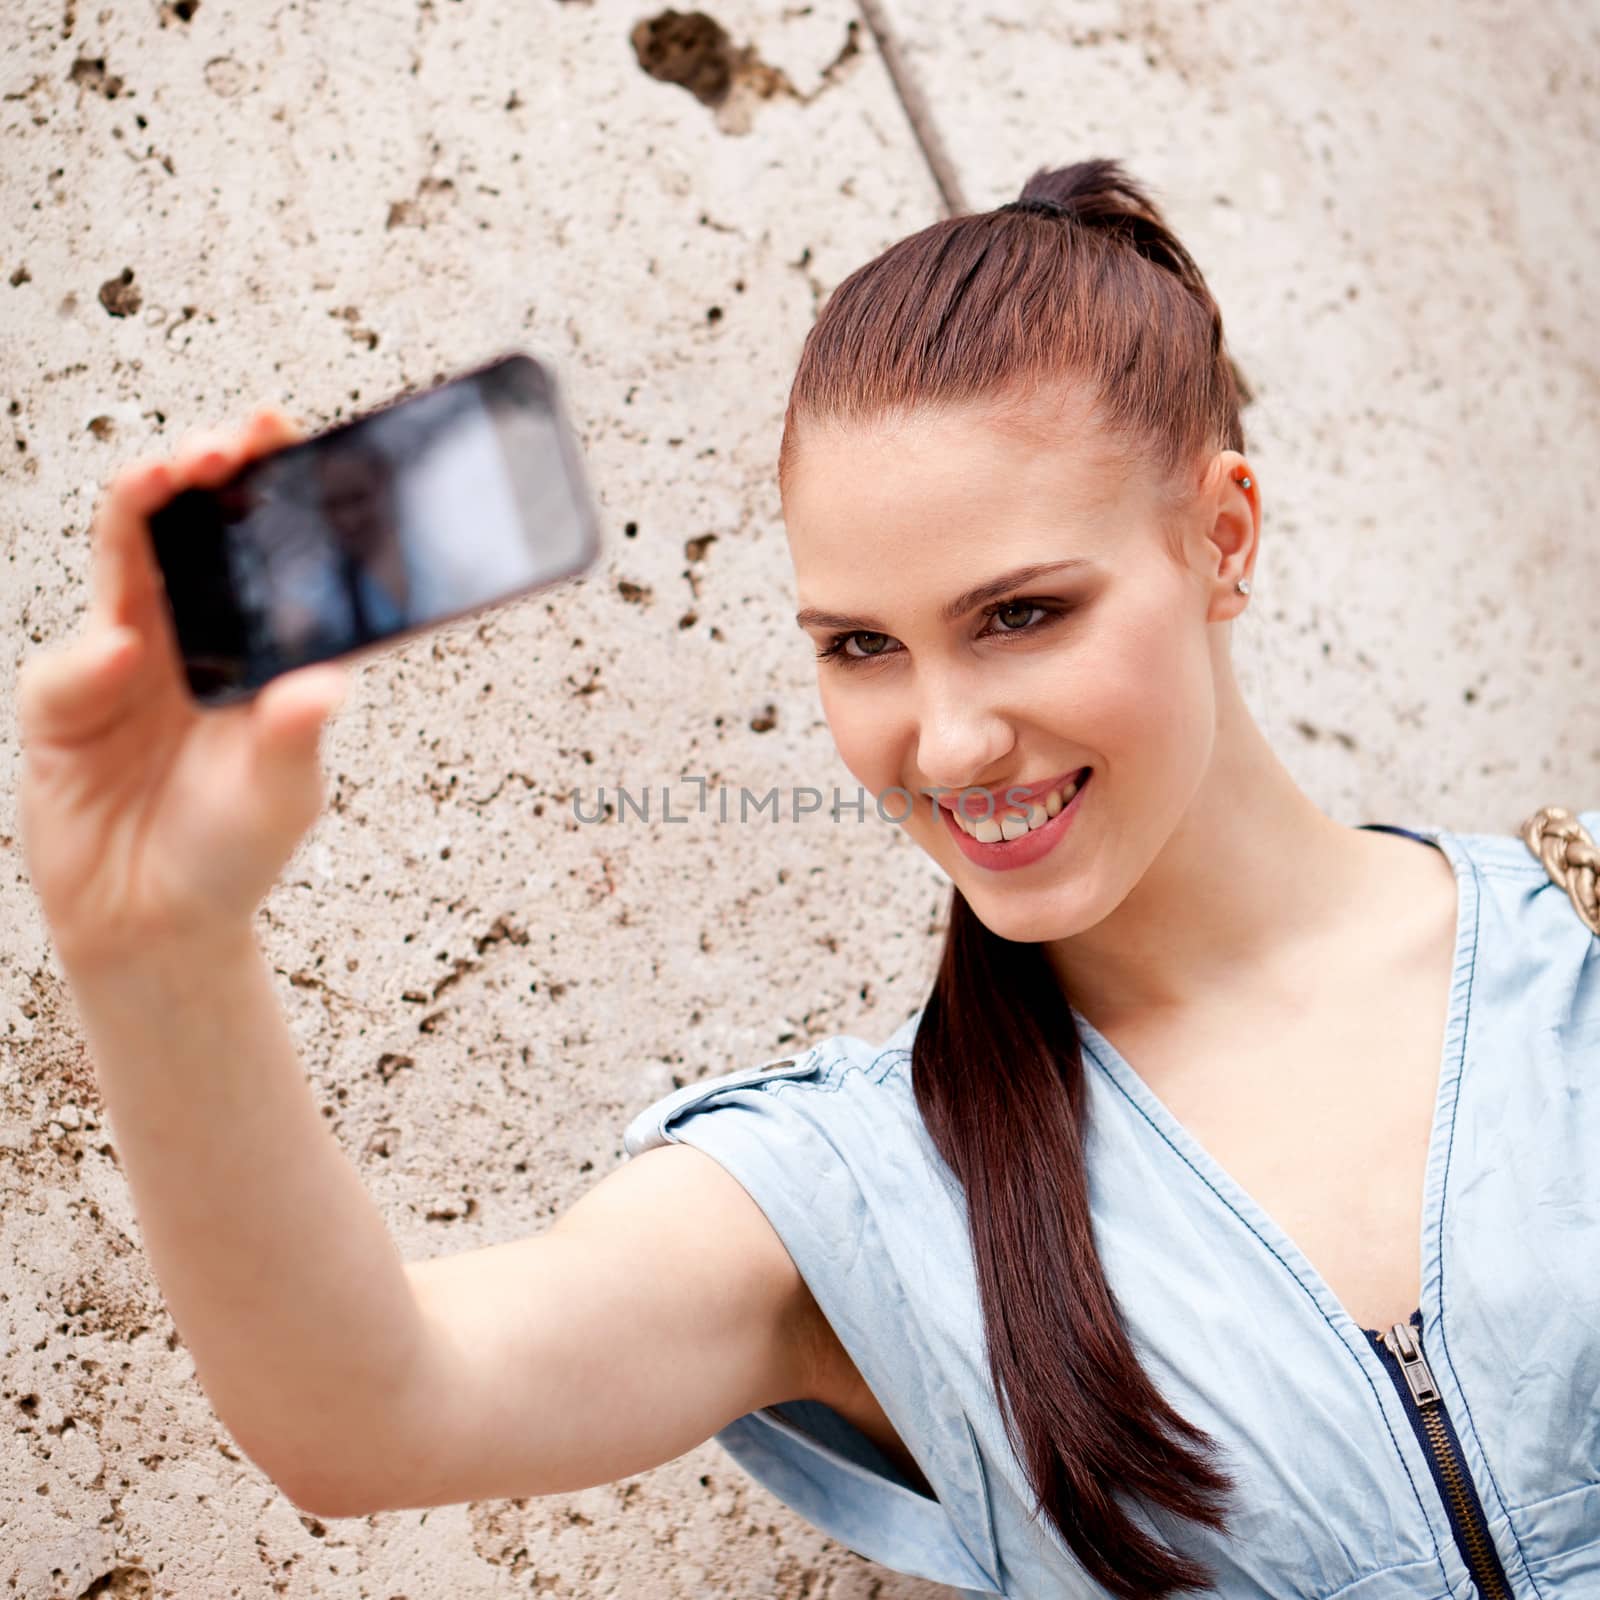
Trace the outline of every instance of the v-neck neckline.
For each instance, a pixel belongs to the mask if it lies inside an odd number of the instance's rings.
[[[1479,889],[1475,868],[1452,834],[1440,829],[1408,830],[1381,824],[1362,824],[1362,828],[1408,834],[1439,849],[1451,864],[1457,883],[1455,942],[1433,1116],[1423,1176],[1420,1305],[1425,1333],[1436,1324],[1442,1297],[1441,1239],[1456,1109],[1463,1063],[1478,936]],[[1105,1036],[1072,1007],[1081,1045],[1174,1152],[1198,1175],[1242,1225],[1258,1238],[1312,1300],[1324,1319],[1346,1345],[1373,1361],[1368,1334],[1291,1237],[1186,1129]]]

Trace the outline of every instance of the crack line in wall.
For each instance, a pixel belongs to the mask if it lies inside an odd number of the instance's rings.
[[[969,211],[958,174],[940,135],[927,101],[889,24],[883,0],[857,0],[858,8],[875,44],[924,160],[939,191],[946,214],[952,217]]]

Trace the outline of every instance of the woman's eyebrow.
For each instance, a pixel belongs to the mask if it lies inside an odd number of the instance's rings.
[[[1092,562],[1084,558],[1071,558],[1054,562],[1036,563],[1010,570],[962,592],[944,606],[941,613],[945,621],[953,621],[973,610],[1018,588],[1047,576],[1071,569],[1093,566]],[[823,628],[838,632],[885,632],[872,618],[851,616],[815,608],[804,608],[796,614],[796,623],[801,629]]]

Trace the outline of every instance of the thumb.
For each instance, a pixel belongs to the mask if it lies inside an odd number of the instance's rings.
[[[318,754],[321,730],[343,701],[348,689],[347,672],[334,664],[322,664],[293,671],[272,681],[259,693],[249,711],[254,730],[253,757],[256,778],[272,802],[298,811],[315,810],[320,803],[321,772]]]

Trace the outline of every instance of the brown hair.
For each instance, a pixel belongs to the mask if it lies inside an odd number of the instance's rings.
[[[1150,1600],[1209,1585],[1209,1572],[1148,1533],[1118,1499],[1128,1496],[1219,1530],[1232,1480],[1215,1462],[1216,1444],[1169,1405],[1137,1361],[1095,1247],[1084,1157],[1086,1109],[1082,1052],[1069,1003],[1040,945],[1007,942],[987,929],[957,891],[938,972],[913,1045],[914,1092],[932,1141],[965,1190],[992,1382],[1036,1500],[1095,1582],[1125,1600]],[[1079,391],[1112,442],[1171,484],[1206,451],[1243,448],[1239,381],[1225,350],[1220,314],[1197,267],[1146,195],[1113,160],[1093,160],[1033,175],[1015,208],[943,220],[899,242],[839,285],[808,335],[793,383],[780,455],[780,477],[789,469],[805,422],[854,422],[928,404],[1020,402],[1051,388]]]

